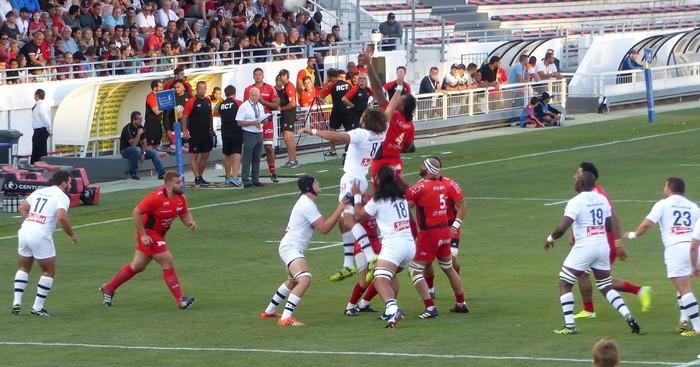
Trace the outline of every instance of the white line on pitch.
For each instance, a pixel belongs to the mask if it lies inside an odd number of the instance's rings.
[[[687,367],[700,365],[700,359],[699,359],[686,363],[677,365],[676,367]]]
[[[412,353],[388,352],[354,351],[332,351],[298,350],[222,347],[178,347],[144,346],[112,345],[106,344],[31,342],[0,341],[0,345],[13,346],[63,347],[89,349],[107,349],[130,350],[161,351],[204,352],[262,353],[273,354],[326,355],[394,357],[404,357],[430,359],[453,359],[529,361],[565,362],[586,364],[590,365],[590,358],[586,359],[546,357],[512,356],[473,355],[463,354],[456,355],[444,354]],[[644,365],[662,365],[682,367],[676,362],[650,361],[620,361],[625,365],[633,364]]]
[[[541,152],[527,154],[483,161],[475,162],[442,168],[442,170],[447,170],[508,161],[526,158],[536,157],[550,154],[574,151],[591,148],[600,147],[638,141],[699,131],[700,128],[689,129],[640,137],[621,140],[616,140],[604,143],[590,145],[586,145]],[[226,206],[253,202],[275,198],[294,195],[298,195],[298,191],[278,194],[245,199],[241,200],[204,205],[190,208],[190,210],[195,210],[221,206]],[[98,222],[88,223],[72,227],[77,229],[132,220],[132,217],[126,217]],[[4,240],[17,238],[17,235],[6,236],[0,237],[0,241]],[[413,172],[405,174],[405,176],[414,175],[418,173]],[[338,185],[326,187],[333,188],[338,187]]]
[[[327,245],[310,248],[307,248],[307,251],[313,251],[325,249],[335,247],[340,246],[343,244],[339,242],[337,242],[335,243],[329,244]]]
[[[313,241],[309,241],[309,243],[326,244],[334,244],[338,242],[333,241],[315,241],[311,240]],[[280,240],[267,240],[264,242],[269,243],[280,243]]]
[[[700,164],[677,164],[677,166],[684,167],[700,167]]]
[[[545,206],[550,206],[559,205],[568,202],[568,200],[562,200],[558,201],[549,203],[542,204]]]
[[[328,169],[323,169],[325,170],[321,170],[315,171],[318,173],[323,173],[328,172]]]

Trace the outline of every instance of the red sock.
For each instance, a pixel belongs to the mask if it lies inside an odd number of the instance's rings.
[[[434,305],[433,299],[429,298],[425,300],[423,300],[423,301],[426,308],[433,307]]]
[[[136,273],[131,268],[130,264],[126,264],[121,268],[118,271],[112,279],[104,288],[105,292],[109,294],[113,294],[119,286],[131,279]]]
[[[362,287],[359,283],[356,283],[352,292],[352,294],[349,301],[350,304],[357,304],[363,293],[366,287]]]
[[[176,273],[174,267],[169,269],[163,269],[163,278],[168,288],[178,303],[182,300],[182,291],[179,280]]]
[[[623,289],[622,287],[622,292],[637,294],[640,290],[642,288],[634,284],[628,282],[624,282]]]
[[[427,284],[428,288],[433,288],[434,284],[434,274],[429,276],[424,276],[424,278]]]
[[[456,298],[456,302],[459,303],[464,303],[465,301],[464,295],[462,294],[460,294],[455,296]]]
[[[268,164],[268,168],[271,175],[272,175],[276,173],[276,167],[274,163],[270,164],[269,162]]]
[[[362,299],[368,302],[372,300],[377,294],[377,290],[376,290],[374,282],[372,281],[365,291],[363,296]]]
[[[583,302],[583,306],[584,310],[591,313],[595,312],[594,307],[594,306],[593,302]]]

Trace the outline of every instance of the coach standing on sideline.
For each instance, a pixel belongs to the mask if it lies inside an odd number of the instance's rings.
[[[224,157],[225,179],[225,184],[240,187],[242,183],[238,176],[240,168],[243,138],[243,131],[236,121],[236,117],[240,106],[242,102],[235,99],[236,90],[234,86],[230,85],[224,88],[225,99],[220,103],[219,111],[221,122],[222,150]]]
[[[41,89],[37,89],[34,94],[34,98],[36,102],[32,110],[32,126],[33,130],[32,143],[32,152],[30,162],[32,164],[42,159],[42,157],[47,155],[47,141],[51,134],[50,106],[44,101],[45,95],[45,91]]]
[[[204,185],[210,185],[203,177],[203,173],[206,167],[210,151],[213,149],[213,136],[215,135],[213,123],[212,106],[211,102],[206,95],[207,85],[205,81],[199,81],[196,86],[196,95],[187,102],[184,108],[182,119],[182,128],[185,133],[185,137],[189,139],[189,149],[191,161],[191,167],[195,177],[194,182],[195,186]]]
[[[241,175],[244,188],[256,186],[264,186],[259,180],[260,159],[262,147],[262,125],[259,118],[264,114],[264,106],[259,102],[260,96],[260,92],[258,88],[252,87],[249,91],[247,100],[240,105],[236,117],[238,124],[243,130],[243,142],[242,171]]]

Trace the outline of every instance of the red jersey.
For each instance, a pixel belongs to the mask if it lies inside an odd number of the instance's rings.
[[[610,206],[612,211],[615,211],[615,207],[609,196],[605,190],[599,185],[596,184],[593,189],[593,191],[605,197],[607,201]],[[607,235],[608,243],[613,253],[614,251],[614,244],[615,240],[614,235],[612,232],[608,232]]]
[[[418,225],[421,230],[426,230],[447,227],[448,223],[447,206],[447,199],[449,196],[449,187],[446,181],[440,180],[421,179],[406,191],[406,199],[415,205],[417,217]]]
[[[301,107],[309,107],[313,104],[314,98],[316,98],[317,94],[315,89],[314,88],[311,92],[307,92],[306,90],[302,91],[299,95],[299,103]]]
[[[192,94],[192,87],[190,83],[185,80],[186,81],[182,81],[186,93]],[[165,83],[163,90],[173,89],[174,88],[173,86],[176,80],[174,79]]]
[[[188,208],[185,196],[181,194],[168,198],[164,186],[152,192],[145,197],[137,206],[143,212],[142,219],[146,230],[155,232],[160,235],[164,236],[169,229],[175,218],[188,213]]]
[[[448,187],[448,191],[446,203],[447,209],[448,224],[452,224],[456,217],[457,212],[454,207],[455,203],[463,201],[463,195],[460,187],[457,182],[449,178],[445,177],[441,177],[441,181],[445,183]]]
[[[393,80],[393,81],[388,82],[383,85],[384,90],[388,93],[390,99],[393,96],[397,86],[397,80]],[[403,88],[404,88],[401,94],[404,95],[406,94],[411,95],[411,89],[410,84],[404,81],[403,84]]]
[[[401,112],[396,111],[392,116],[383,143],[382,141],[381,150],[375,157],[375,159],[400,159],[401,153],[410,147],[414,140],[414,126],[412,121],[407,121]]]
[[[273,87],[267,83],[263,83],[262,87],[258,87],[254,84],[251,85],[245,88],[244,93],[244,101],[247,101],[249,96],[249,92],[251,88],[256,87],[260,90],[260,98],[268,103],[272,103],[277,97],[277,93]],[[268,107],[265,107],[265,113],[269,113],[271,112]]]

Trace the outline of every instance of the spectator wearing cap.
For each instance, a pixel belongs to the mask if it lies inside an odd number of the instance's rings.
[[[499,56],[492,56],[487,64],[484,64],[479,70],[481,73],[482,81],[486,83],[486,86],[493,87],[498,86],[498,70],[500,66],[500,62],[501,60]]]
[[[535,72],[537,73],[540,80],[546,80],[551,78],[560,79],[563,77],[558,71],[557,67],[554,63],[554,53],[547,53],[542,61],[538,63],[535,67]]]
[[[136,25],[139,29],[139,33],[145,37],[153,33],[154,33],[156,24],[154,13],[155,6],[151,3],[146,3],[143,8],[141,12],[136,16]]]
[[[390,100],[392,98],[397,88],[397,85],[401,84],[404,87],[401,91],[401,95],[407,95],[405,94],[411,95],[411,89],[409,83],[405,82],[406,70],[405,66],[400,66],[396,68],[396,75],[397,79],[386,83],[383,86],[384,89],[388,94]]]
[[[165,28],[171,20],[172,21],[176,22],[179,18],[177,14],[171,8],[171,4],[170,0],[161,0],[160,2],[161,8],[157,11],[156,16],[156,23],[159,24]]]
[[[528,72],[526,67],[528,60],[528,55],[523,54],[518,57],[518,63],[511,68],[508,78],[508,82],[513,84],[516,83],[524,83],[528,82]]]
[[[64,13],[63,20],[65,25],[70,28],[80,28],[80,22],[79,18],[80,12],[80,6],[76,5],[71,5],[65,15]]]
[[[633,49],[628,52],[627,56],[623,59],[621,70],[632,70],[641,69],[644,67],[637,61],[639,57],[639,56],[638,52]]]
[[[450,68],[450,72],[445,75],[443,79],[442,86],[443,90],[448,91],[453,91],[460,90],[459,85],[459,68],[458,64],[452,64]]]
[[[81,27],[86,28],[91,28],[94,32],[97,28],[102,26],[102,20],[101,16],[103,9],[103,5],[100,1],[93,3],[92,7],[89,6],[89,0],[83,0],[81,3],[81,13],[79,19]]]
[[[400,41],[403,35],[403,31],[400,23],[395,20],[395,13],[389,13],[385,22],[380,23],[379,30],[383,37],[381,50],[388,51],[396,50],[396,46]]]
[[[535,117],[541,122],[548,126],[561,126],[561,112],[550,105],[551,97],[548,92],[544,92],[541,96],[539,103],[535,106],[534,113]]]
[[[320,11],[316,11],[313,16],[305,25],[305,29],[307,34],[312,31],[318,33],[321,31],[322,25],[321,27],[323,17],[321,12]]]
[[[427,94],[434,93],[440,89],[439,69],[434,66],[429,69],[429,74],[424,77],[421,81],[419,89],[419,94]]]

